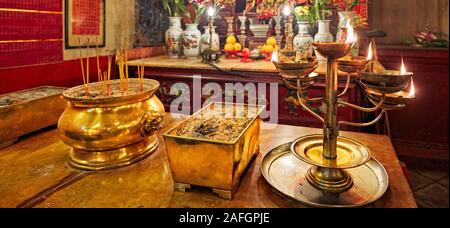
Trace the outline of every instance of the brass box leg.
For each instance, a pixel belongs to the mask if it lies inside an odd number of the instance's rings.
[[[232,199],[232,191],[227,190],[217,189],[214,188],[212,189],[213,193],[217,194],[219,197],[230,200]]]
[[[186,189],[191,189],[191,185],[190,184],[178,183],[174,183],[174,190],[177,191],[182,192],[186,192]]]

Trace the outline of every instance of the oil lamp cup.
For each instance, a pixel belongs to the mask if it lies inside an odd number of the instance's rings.
[[[365,57],[351,57],[350,59],[342,58],[338,60],[338,70],[345,72],[350,74],[359,72],[360,71],[364,70],[369,62]]]
[[[63,93],[64,98],[71,103],[61,116],[58,122],[58,129],[61,140],[72,148],[69,157],[69,164],[75,168],[87,170],[101,170],[122,167],[136,162],[145,158],[157,149],[159,143],[155,132],[162,127],[164,113],[164,106],[154,94],[160,85],[156,80],[144,79],[142,92],[132,92],[123,94],[120,89],[120,80],[111,81],[111,96],[85,97],[85,86],[80,86],[69,89]],[[139,91],[140,84],[138,79],[129,79],[130,90]],[[97,88],[98,83],[90,83],[90,88]]]

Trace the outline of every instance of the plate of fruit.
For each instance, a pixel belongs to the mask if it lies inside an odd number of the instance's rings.
[[[233,59],[237,58],[238,53],[241,52],[242,48],[242,45],[239,43],[237,41],[235,37],[236,36],[231,36],[227,37],[225,46],[224,47],[223,51],[226,55],[226,58],[229,59]]]

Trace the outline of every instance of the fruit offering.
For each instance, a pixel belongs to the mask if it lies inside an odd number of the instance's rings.
[[[266,41],[266,43],[261,47],[260,48],[261,53],[266,57],[265,60],[270,62],[272,54],[274,50],[278,49],[278,47],[276,39],[273,37],[269,37]]]
[[[248,48],[244,48],[241,53],[242,58],[241,61],[242,62],[251,62],[254,61],[250,58],[251,54],[250,50]]]
[[[226,43],[224,47],[224,51],[226,54],[226,58],[228,59],[232,59],[236,58],[236,54],[242,50],[242,45],[239,43],[237,43],[235,36],[228,36],[226,40]]]

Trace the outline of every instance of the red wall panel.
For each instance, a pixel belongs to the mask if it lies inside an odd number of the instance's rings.
[[[0,69],[0,94],[2,94],[16,91],[44,85],[59,86],[70,87],[82,84],[83,82],[82,78],[80,60],[70,60],[62,63],[54,64],[50,64],[39,66],[10,69]],[[90,79],[96,81],[97,81],[96,58],[90,58]],[[108,58],[106,56],[100,58],[101,71],[106,71]],[[86,61],[84,61],[85,65]]]

